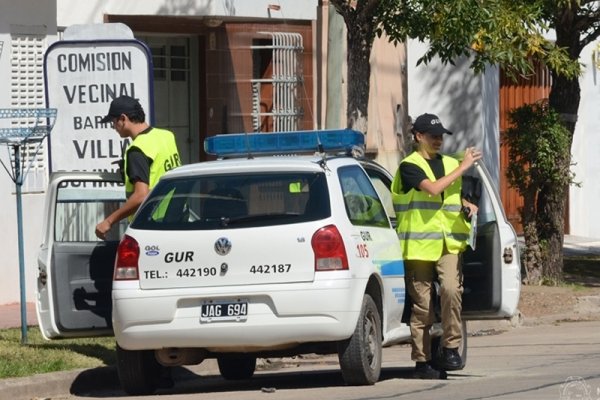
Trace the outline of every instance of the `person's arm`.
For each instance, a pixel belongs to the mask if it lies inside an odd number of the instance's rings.
[[[434,182],[428,179],[421,181],[419,185],[419,189],[433,196],[440,194],[473,165],[475,161],[481,159],[482,155],[480,151],[473,148],[468,148],[465,152],[464,158],[458,167],[449,173]]]
[[[134,184],[134,191],[122,206],[113,212],[96,226],[96,234],[98,238],[105,239],[106,234],[113,225],[135,213],[148,194],[149,192],[149,187],[147,183],[140,181],[136,181]]]

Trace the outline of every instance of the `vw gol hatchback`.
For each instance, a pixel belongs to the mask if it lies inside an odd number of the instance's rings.
[[[75,232],[78,218],[101,220],[103,212],[115,206],[116,197],[83,194],[109,177],[89,176],[85,183],[62,176],[62,182],[53,182],[48,204],[48,232],[40,256],[38,316],[45,337],[52,338],[112,333],[116,336],[119,378],[125,391],[131,394],[154,393],[162,367],[193,364],[216,357],[221,375],[227,379],[249,379],[255,371],[257,357],[287,356],[307,353],[338,354],[344,380],[349,384],[374,384],[379,378],[383,347],[410,340],[409,328],[402,318],[405,306],[404,269],[395,229],[389,192],[390,174],[376,164],[349,157],[347,152],[364,143],[363,135],[352,130],[244,135],[220,135],[206,140],[206,150],[229,158],[176,168],[163,176],[123,234],[114,257],[116,241],[101,242]],[[473,278],[473,287],[465,285],[465,315],[469,318],[508,318],[514,313],[518,300],[520,279],[516,236],[504,217],[488,176],[479,178],[491,194],[481,195],[480,245],[466,257],[465,269]],[[310,149],[316,156],[280,155]],[[112,292],[108,272],[112,273]]]

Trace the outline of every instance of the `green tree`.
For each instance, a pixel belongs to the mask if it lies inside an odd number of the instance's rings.
[[[351,127],[366,127],[368,95],[369,54],[375,34],[380,35],[385,32],[394,43],[403,42],[407,37],[427,41],[430,47],[418,61],[427,63],[437,56],[442,62],[451,63],[459,57],[469,57],[475,74],[481,72],[489,65],[497,65],[513,76],[527,76],[533,72],[535,63],[542,62],[549,68],[552,76],[552,85],[548,105],[561,116],[561,122],[569,131],[568,150],[571,148],[580,98],[579,76],[580,70],[579,59],[582,49],[600,36],[600,1],[582,0],[378,0],[330,0],[344,18],[348,33],[348,120]],[[545,243],[543,261],[544,275],[557,279],[562,277],[565,203],[568,184],[561,188],[549,185],[544,186],[537,197],[537,205],[546,221],[538,226],[538,239]],[[556,32],[556,41],[549,40],[544,36],[550,29]],[[561,170],[567,171],[570,160],[564,159]]]
[[[570,133],[561,120],[560,115],[549,107],[546,100],[538,103],[525,105],[509,111],[509,119],[512,125],[505,133],[504,139],[509,147],[509,158],[514,161],[508,165],[507,178],[511,185],[517,188],[524,199],[524,205],[520,211],[525,240],[527,244],[523,257],[523,265],[525,269],[524,282],[534,284],[547,280],[553,281],[560,280],[561,276],[551,276],[541,267],[546,264],[544,258],[547,254],[547,243],[540,239],[540,234],[548,229],[544,209],[538,202],[543,200],[542,191],[547,187],[554,187],[557,198],[566,196],[565,188],[572,182],[572,175],[569,170],[570,152],[568,146]]]

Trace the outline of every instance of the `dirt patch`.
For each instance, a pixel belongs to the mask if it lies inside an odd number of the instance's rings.
[[[519,310],[524,318],[528,320],[552,316],[557,316],[557,318],[572,319],[580,319],[584,318],[588,319],[594,315],[600,319],[600,287],[596,286],[567,285],[561,286],[538,286],[522,285],[519,303]]]
[[[527,320],[554,318],[558,319],[575,320],[583,319],[600,318],[600,257],[596,255],[584,255],[564,257],[564,284],[557,286],[537,286],[523,285],[521,289],[519,309],[523,317]]]

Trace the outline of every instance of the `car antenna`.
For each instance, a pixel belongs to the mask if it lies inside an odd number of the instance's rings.
[[[249,140],[249,136],[247,131],[244,131],[244,135],[246,144],[247,156],[248,159],[252,159],[254,158],[251,152],[251,150]]]
[[[326,155],[323,144],[322,143],[320,139],[320,136],[318,131],[316,131],[317,147],[317,151],[321,156],[321,161],[320,159],[319,164],[322,168],[326,168]]]

